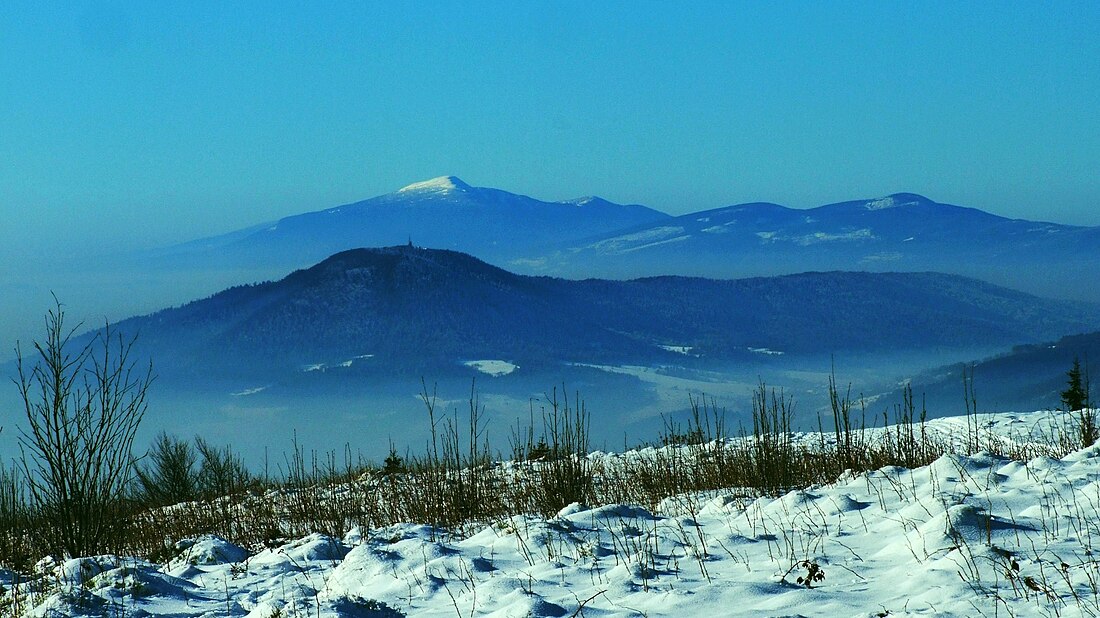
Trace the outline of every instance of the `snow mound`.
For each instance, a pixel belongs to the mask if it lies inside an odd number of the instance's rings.
[[[246,550],[217,536],[209,535],[194,539],[185,539],[176,543],[176,548],[179,554],[167,564],[171,570],[181,567],[205,565],[219,565],[237,563],[246,559],[249,554]]]
[[[550,517],[518,515],[480,525],[467,536],[413,523],[353,531],[342,540],[316,533],[254,555],[215,536],[181,542],[178,573],[142,560],[105,556],[38,563],[37,579],[9,586],[0,595],[0,604],[18,597],[27,616],[93,615],[201,617],[206,616],[314,616],[322,618],[424,616],[908,616],[1096,616],[1100,600],[1095,583],[1100,561],[1094,549],[1100,537],[1096,513],[1100,498],[1100,448],[1100,444],[1057,459],[1044,456],[1021,462],[988,452],[943,455],[928,465],[910,469],[892,466],[861,474],[848,472],[835,482],[761,496],[735,488],[669,497],[656,506],[571,504]],[[1048,422],[1065,423],[1073,417],[1037,413],[982,416],[981,427],[992,438],[1028,440]],[[928,430],[949,438],[963,436],[972,418],[930,420]],[[630,451],[612,456],[638,460],[646,451]],[[805,434],[806,441],[824,440],[828,435]]]

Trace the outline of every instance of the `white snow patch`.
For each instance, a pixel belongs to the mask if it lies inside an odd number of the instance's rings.
[[[629,416],[633,419],[656,419],[669,410],[682,408],[688,393],[703,393],[721,399],[742,397],[756,386],[753,382],[739,382],[731,379],[728,374],[700,371],[682,371],[675,368],[626,365],[605,365],[581,363],[572,363],[573,366],[590,368],[610,373],[631,376],[644,383],[652,385],[656,400],[652,403],[638,408]]]
[[[1037,233],[1056,234],[1062,231],[1060,228],[1050,225],[1047,225],[1039,227],[1027,229],[1027,233]]]
[[[730,231],[727,223],[721,225],[717,225],[704,228],[700,231],[706,233],[716,234],[727,233]]]
[[[865,204],[864,208],[871,211],[909,206],[918,203],[914,201],[902,202],[891,196],[885,197],[869,201]]]
[[[765,355],[777,356],[784,355],[784,352],[770,349],[765,347],[750,347],[746,349],[753,353]]]
[[[586,248],[609,253],[623,253],[660,243],[684,239],[689,236],[682,236],[685,232],[684,227],[674,226],[662,226],[631,234],[627,234],[599,241]]]
[[[848,242],[866,240],[871,240],[876,238],[871,230],[866,228],[837,233],[818,232],[793,239],[798,245],[807,246],[814,244],[830,242]]]
[[[301,372],[307,372],[326,371],[332,368],[350,368],[358,361],[373,358],[375,354],[362,354],[349,359],[332,364],[326,363],[317,363],[306,365],[301,368]]]
[[[689,355],[694,348],[692,346],[670,345],[659,345],[660,348],[667,351],[685,355]]]
[[[494,377],[498,377],[510,374],[519,368],[519,366],[509,362],[501,360],[471,360],[463,363],[465,366],[473,368],[480,372]]]
[[[398,193],[417,192],[429,192],[444,193],[469,188],[466,184],[454,176],[442,176],[411,184],[399,189]]]
[[[691,238],[690,234],[681,236],[640,245],[623,250],[622,253],[628,253],[654,247],[656,246],[689,240]]]

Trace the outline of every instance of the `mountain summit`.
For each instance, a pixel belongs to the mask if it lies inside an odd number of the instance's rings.
[[[165,250],[161,256],[175,267],[262,269],[263,277],[306,266],[338,252],[356,247],[393,245],[411,240],[418,244],[468,252],[486,260],[503,265],[519,257],[549,251],[563,242],[574,242],[626,228],[661,221],[671,216],[642,206],[615,204],[600,198],[585,202],[580,209],[577,202],[549,202],[488,187],[475,187],[454,176],[443,176],[407,185],[401,189],[363,201],[294,216],[219,237],[196,241]]]
[[[441,176],[435,178],[410,184],[398,190],[398,193],[417,192],[441,192],[466,191],[472,188],[472,187],[457,177],[453,176]]]
[[[863,206],[867,210],[881,210],[927,204],[934,204],[935,202],[921,195],[909,193],[899,193],[868,201]]]

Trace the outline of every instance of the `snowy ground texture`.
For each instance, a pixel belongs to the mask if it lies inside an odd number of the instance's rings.
[[[949,454],[920,469],[889,468],[772,498],[747,499],[720,492],[665,500],[656,513],[628,505],[566,507],[555,519],[519,518],[499,522],[465,538],[449,537],[423,525],[406,524],[378,530],[351,530],[342,539],[314,535],[253,555],[212,536],[180,543],[179,555],[164,565],[105,556],[37,565],[42,578],[16,586],[4,581],[7,614],[41,616],[332,616],[355,617],[429,616],[1100,616],[1100,559],[1092,543],[1100,543],[1100,447],[1090,447],[1059,460],[1042,458],[1022,463],[984,454],[966,457]],[[993,424],[1003,429],[1027,425],[1035,415],[998,415]],[[945,418],[940,427],[949,430],[957,421]]]

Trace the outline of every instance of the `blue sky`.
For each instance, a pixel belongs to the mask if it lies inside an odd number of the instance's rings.
[[[59,250],[161,245],[369,197],[427,177],[454,173],[468,182],[555,200],[591,194],[679,213],[758,199],[800,207],[906,190],[1008,216],[1100,225],[1100,3],[868,2],[789,3],[551,2],[7,2],[0,7],[0,258],[21,259]]]

